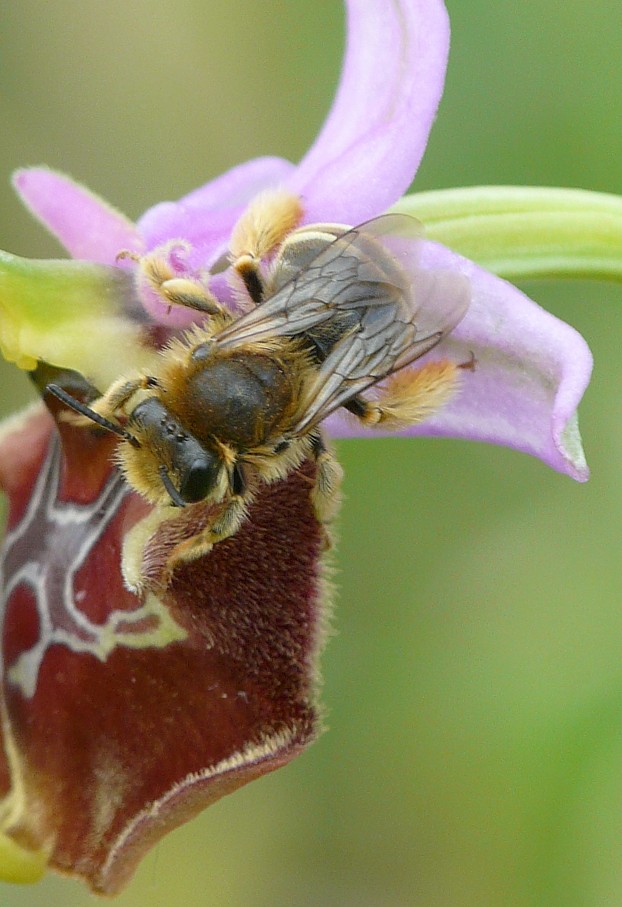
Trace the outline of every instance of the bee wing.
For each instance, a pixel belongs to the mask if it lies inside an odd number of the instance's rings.
[[[467,278],[450,272],[423,272],[413,280],[420,300],[416,315],[402,321],[395,309],[382,314],[396,316],[388,324],[376,325],[373,318],[364,320],[360,331],[344,337],[334,348],[319,369],[301,402],[298,421],[293,429],[294,433],[309,431],[354,396],[415,361],[436,346],[459,322],[466,312],[470,299],[470,288]]]
[[[336,338],[302,399],[293,433],[311,429],[350,398],[425,354],[455,327],[465,314],[470,300],[470,284],[465,276],[452,272],[423,270],[418,263],[419,240],[423,231],[421,223],[406,215],[395,214],[381,216],[343,233],[328,244],[270,298],[223,330],[215,339],[222,348],[276,336],[321,335],[322,327]]]
[[[314,256],[286,283],[269,298],[222,330],[215,339],[222,349],[275,336],[296,336],[333,318],[336,311],[343,312],[385,304],[386,287],[392,284],[395,291],[401,294],[406,292],[407,279],[384,246],[384,239],[390,235],[392,239],[401,235],[418,236],[422,231],[421,223],[406,215],[395,214],[381,216],[350,230],[346,228],[330,242],[323,242],[318,253]],[[335,225],[327,225],[325,236],[335,231]]]

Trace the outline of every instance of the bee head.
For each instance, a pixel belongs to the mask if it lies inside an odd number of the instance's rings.
[[[149,397],[139,402],[130,415],[128,422],[140,442],[141,451],[135,451],[134,461],[139,460],[147,453],[156,465],[159,481],[175,505],[182,506],[201,501],[209,497],[221,485],[224,468],[224,463],[218,452],[205,447],[177,421],[157,397]],[[141,490],[133,474],[129,481]],[[174,484],[171,474],[176,478],[179,488]],[[126,458],[125,466],[129,465]]]

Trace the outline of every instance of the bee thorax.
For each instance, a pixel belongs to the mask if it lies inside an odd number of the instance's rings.
[[[293,393],[292,381],[284,367],[273,357],[247,353],[221,359],[207,360],[204,368],[198,371],[189,379],[183,395],[178,394],[170,402],[184,424],[189,426],[200,440],[205,441],[214,437],[239,449],[249,449],[262,444],[271,436],[291,404]]]

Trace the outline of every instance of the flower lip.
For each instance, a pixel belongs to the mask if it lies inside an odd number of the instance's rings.
[[[209,561],[195,562],[180,570],[161,601],[159,576],[177,532],[164,525],[147,556],[145,574],[148,590],[142,602],[121,588],[119,542],[146,508],[140,497],[128,493],[110,465],[111,436],[62,423],[64,465],[49,416],[40,406],[0,439],[0,464],[14,464],[5,486],[10,492],[11,512],[2,565],[5,581],[4,624],[4,734],[20,741],[12,768],[21,782],[23,808],[14,818],[9,832],[34,851],[23,872],[35,872],[42,846],[55,868],[83,876],[96,891],[113,894],[128,880],[142,854],[169,830],[233,789],[292,760],[320,731],[317,701],[317,659],[322,639],[324,589],[320,561],[325,532],[315,518],[308,494],[312,466],[261,492],[255,508],[236,536],[216,547]],[[196,522],[210,518],[207,508],[186,508],[188,533],[196,531]],[[46,562],[47,584],[39,588],[29,563]],[[45,369],[37,377],[41,385],[66,379]],[[67,382],[77,396],[90,390],[69,374]],[[61,404],[52,397],[51,408],[58,414]],[[48,597],[60,587],[61,599]],[[41,531],[51,543],[40,545]],[[64,582],[55,580],[61,567]]]

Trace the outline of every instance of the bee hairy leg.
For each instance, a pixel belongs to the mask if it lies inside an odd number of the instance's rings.
[[[219,541],[230,536],[235,534],[246,517],[249,500],[249,495],[240,494],[232,496],[225,507],[212,524],[210,528],[211,534],[215,541]]]
[[[460,383],[460,372],[464,367],[446,359],[427,363],[417,368],[406,368],[396,373],[383,383],[376,399],[370,400],[358,394],[345,404],[345,408],[359,419],[364,425],[398,431],[416,424],[428,418],[442,407],[456,391]]]
[[[234,269],[240,276],[250,298],[255,305],[259,305],[263,300],[265,293],[265,287],[263,278],[260,272],[260,260],[249,254],[245,254],[234,261],[233,265]]]
[[[251,300],[257,305],[263,301],[265,290],[265,283],[261,271],[262,261],[279,247],[287,237],[299,224],[303,213],[299,197],[285,190],[267,190],[254,198],[233,228],[230,243],[230,256],[233,268],[240,276]]]
[[[152,511],[136,523],[126,534],[123,545],[121,563],[122,576],[127,589],[137,595],[142,595],[150,582],[146,577],[158,575],[158,584],[165,590],[171,582],[175,569],[181,564],[190,562],[209,553],[215,541],[210,536],[211,524],[202,532],[175,544],[163,567],[159,561],[158,546],[151,545],[159,529],[170,527],[169,532],[180,526],[178,516],[172,514],[172,508],[156,506]],[[152,555],[145,554],[152,549]]]
[[[103,405],[107,405],[113,412],[122,408],[138,390],[148,389],[157,386],[157,380],[152,376],[143,374],[139,374],[131,378],[122,378],[113,383],[102,397],[98,401]]]
[[[165,304],[183,306],[210,315],[227,316],[227,312],[199,278],[179,277],[178,272],[174,270],[166,256],[156,252],[141,257],[133,253],[122,253],[117,258],[129,258],[136,262],[142,276]]]
[[[243,495],[234,495],[221,510],[213,521],[200,532],[193,536],[182,541],[174,547],[167,561],[166,574],[169,579],[179,564],[191,562],[205,555],[219,542],[234,535],[238,530],[246,517],[247,511],[248,497]]]
[[[113,417],[118,411],[123,409],[125,405],[137,391],[155,386],[156,379],[147,375],[139,374],[131,378],[121,378],[114,382],[103,395],[92,404],[92,408],[97,412],[106,417]]]
[[[185,307],[210,315],[215,315],[225,320],[229,319],[228,312],[199,282],[186,278],[173,278],[165,281],[156,289],[166,303]]]
[[[131,378],[121,378],[114,382],[103,395],[93,401],[89,405],[89,409],[106,420],[114,420],[116,415],[133,395],[136,391],[154,386],[155,379],[148,375],[137,375]],[[68,412],[62,414],[62,419],[78,427],[92,427],[93,419],[75,412]]]
[[[312,451],[316,464],[317,471],[314,485],[311,495],[312,502],[319,522],[323,524],[329,523],[334,519],[340,503],[340,489],[343,477],[343,469],[332,452],[327,447],[321,435],[312,437]]]
[[[214,545],[214,541],[211,535],[211,529],[208,528],[196,535],[179,543],[173,550],[169,556],[167,561],[165,575],[167,579],[167,585],[177,567],[182,564],[191,562],[209,553]]]

